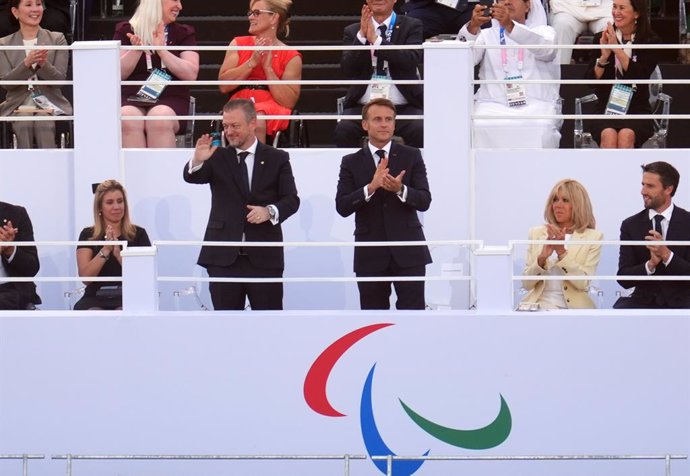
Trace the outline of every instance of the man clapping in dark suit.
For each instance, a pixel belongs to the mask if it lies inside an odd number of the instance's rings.
[[[418,149],[390,142],[395,126],[396,108],[388,99],[374,99],[362,109],[362,126],[368,135],[368,143],[356,153],[345,156],[342,160],[336,196],[336,209],[343,218],[355,213],[355,241],[424,241],[425,237],[417,213],[429,209],[431,199],[425,165]],[[427,246],[411,246],[407,247],[356,247],[354,253],[354,271],[358,277],[380,277],[425,276],[425,265],[432,261]],[[361,309],[390,309],[391,281],[381,282],[358,282]],[[397,297],[396,309],[425,309],[424,281],[393,281]]]
[[[647,240],[651,243],[647,246],[620,246],[618,276],[690,276],[690,247],[657,245],[655,241],[690,241],[690,213],[674,204],[672,198],[676,193],[680,176],[678,171],[671,165],[665,162],[655,162],[643,166],[642,191],[645,209],[639,213],[628,218],[621,225],[621,241]],[[618,283],[625,288],[635,287],[633,294],[628,297],[620,297],[613,307],[623,309],[636,308],[690,308],[690,281],[637,281],[625,280]]]
[[[281,223],[295,213],[299,206],[299,200],[287,152],[275,149],[259,142],[256,137],[256,112],[252,101],[244,99],[232,99],[223,107],[223,130],[230,147],[224,148],[212,145],[212,138],[206,133],[197,142],[193,159],[184,168],[184,180],[190,183],[211,184],[212,204],[204,241],[270,241],[283,242]],[[197,264],[206,268],[210,277],[281,278],[284,272],[283,247],[235,247],[203,246]],[[282,310],[283,283],[228,283],[212,282],[209,287],[214,309],[243,310],[247,296],[253,310]]]
[[[345,98],[343,113],[347,115],[360,114],[363,105],[376,98],[388,98],[396,105],[398,113],[402,115],[423,115],[423,85],[392,85],[385,80],[419,80],[418,66],[422,60],[422,49],[397,50],[376,48],[380,46],[401,45],[421,45],[423,41],[422,23],[414,18],[396,14],[393,10],[396,0],[367,0],[361,11],[360,22],[347,26],[344,31],[343,44],[355,46],[371,45],[372,49],[343,51],[341,59],[341,69],[347,79],[358,80],[372,80],[370,85],[354,85],[350,87]],[[337,147],[361,147],[364,132],[357,122],[343,120],[337,124],[334,134],[334,140]],[[395,134],[403,138],[406,144],[415,147],[423,147],[423,125],[421,119],[412,121],[398,121]]]
[[[28,214],[23,207],[0,202],[0,242],[6,242],[0,245],[0,310],[21,310],[34,307],[32,305],[42,303],[36,292],[36,285],[31,282],[6,282],[4,278],[11,277],[32,277],[36,275],[40,266],[36,246],[13,246],[6,243],[17,241],[34,241],[32,224]]]

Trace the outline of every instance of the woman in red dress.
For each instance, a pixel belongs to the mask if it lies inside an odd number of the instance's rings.
[[[230,94],[230,98],[251,98],[255,103],[256,112],[260,115],[289,115],[299,99],[300,84],[253,85],[251,81],[264,80],[300,80],[302,72],[302,58],[299,52],[292,50],[264,50],[260,51],[238,50],[232,47],[241,46],[286,46],[277,36],[287,37],[289,33],[288,9],[292,5],[292,0],[250,0],[248,15],[250,36],[237,37],[232,40],[219,73],[219,80],[247,80],[247,84],[238,86],[234,85],[221,85],[219,91]],[[278,131],[285,130],[288,126],[288,120],[258,120],[256,133],[259,140],[266,143],[266,137],[274,136]]]

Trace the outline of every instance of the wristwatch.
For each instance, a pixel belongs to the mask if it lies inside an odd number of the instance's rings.
[[[271,205],[270,204],[267,208],[269,215],[270,220],[272,221],[275,219],[276,215],[276,210],[275,206]]]
[[[106,261],[109,259],[109,255],[105,255],[102,250],[99,250],[98,255],[98,256],[102,258]]]
[[[600,62],[599,58],[598,57],[596,60],[596,65],[603,69],[604,68],[610,63],[608,61],[605,63]]]

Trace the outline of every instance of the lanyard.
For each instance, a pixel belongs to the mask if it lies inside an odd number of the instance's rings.
[[[524,49],[520,48],[518,50],[518,61],[517,68],[520,73],[523,69],[524,63]],[[507,49],[503,48],[501,50],[501,56],[504,72],[508,73],[507,63],[508,65],[508,60]],[[505,30],[502,26],[499,31],[500,45],[504,46],[506,45],[505,34]]]
[[[145,54],[146,63],[147,71],[151,71],[153,69],[152,58],[152,54],[150,51],[146,51]],[[165,25],[164,30],[164,44],[167,45],[168,43],[169,25]],[[164,61],[161,58],[161,69],[165,70],[166,68]]]

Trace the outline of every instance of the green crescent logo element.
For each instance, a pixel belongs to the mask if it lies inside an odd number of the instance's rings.
[[[482,428],[470,430],[463,430],[446,427],[433,422],[423,417],[414,411],[401,400],[399,400],[403,408],[410,418],[423,430],[435,438],[451,445],[466,449],[480,450],[492,448],[501,444],[507,439],[510,433],[512,425],[512,419],[509,407],[501,394],[501,407],[498,415],[493,422]]]

